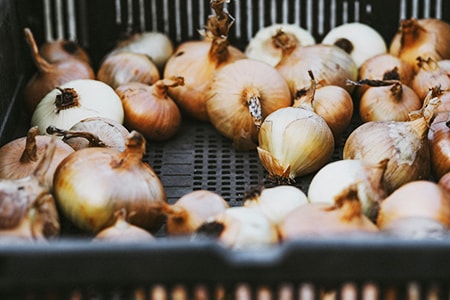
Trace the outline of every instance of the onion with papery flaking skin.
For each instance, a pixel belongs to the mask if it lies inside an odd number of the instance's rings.
[[[174,77],[159,80],[150,86],[142,83],[133,82],[119,86],[116,91],[120,98],[124,109],[124,125],[131,130],[135,130],[140,132],[149,140],[158,141],[167,140],[173,137],[178,131],[181,125],[182,117],[181,113],[177,105],[168,95],[169,90],[183,85],[185,80],[181,77]]]
[[[419,179],[427,179],[430,174],[430,155],[427,137],[429,127],[435,116],[435,111],[440,102],[437,97],[431,99],[431,90],[424,104],[423,109],[411,113],[411,121],[373,121],[364,123],[351,132],[346,141],[343,151],[343,159],[358,159],[366,161],[369,163],[377,163],[385,159],[389,160],[384,176],[384,183],[388,194],[392,193],[395,189],[408,182]]]
[[[81,60],[75,58],[62,60],[52,63],[49,62],[41,56],[32,33],[29,28],[25,28],[24,31],[26,40],[30,48],[32,58],[37,69],[37,71],[28,81],[24,89],[24,100],[25,108],[31,115],[40,101],[51,91],[56,87],[73,80],[80,79],[95,79],[95,74],[91,66],[87,63]]]
[[[263,62],[249,59],[241,59],[227,65],[218,70],[213,78],[208,92],[207,111],[211,122],[216,129],[224,136],[233,141],[233,147],[237,150],[243,151],[255,149],[257,144],[258,134],[259,127],[265,118],[271,113],[283,107],[289,107],[292,103],[291,96],[287,84],[275,68]]]
[[[165,191],[159,178],[151,166],[142,161],[145,150],[145,138],[138,132],[132,130],[127,139],[126,149],[122,152],[109,148],[90,147],[76,151],[62,161],[55,172],[54,181],[54,193],[58,204],[64,216],[79,228],[86,231],[95,233],[111,225],[114,221],[114,213],[119,209],[125,208],[130,214],[129,223],[153,232],[160,228],[164,219],[158,208],[162,203],[167,201]]]
[[[443,91],[450,90],[450,59],[437,61],[431,58],[427,58],[417,57],[418,64],[417,62],[418,69],[411,83],[411,87],[417,94],[421,99],[425,98],[429,90],[437,86]]]
[[[48,136],[38,135],[39,131],[37,127],[31,127],[28,131],[26,136],[15,139],[4,145],[0,149],[0,178],[9,179],[19,179],[31,175],[39,164],[46,152],[46,148],[52,137]],[[74,151],[71,147],[60,140],[55,140],[56,148],[54,153],[52,156],[50,165],[45,173],[45,184],[51,187],[53,183],[53,178],[56,168],[62,160]]]
[[[204,33],[204,39],[197,41],[187,41],[180,44],[173,55],[170,57],[165,66],[163,74],[163,78],[170,78],[174,76],[180,76],[184,78],[184,85],[169,90],[169,95],[179,106],[182,111],[189,116],[202,121],[209,121],[206,105],[208,99],[207,92],[212,78],[215,72],[224,66],[236,60],[241,59],[246,57],[242,51],[235,47],[229,45],[228,34],[230,28],[234,21],[223,6],[227,0],[211,0],[210,4],[214,14],[209,17]]]
[[[407,183],[396,190],[381,202],[376,225],[380,228],[388,227],[392,222],[401,218],[412,217],[423,217],[430,218],[439,222],[448,227],[450,226],[450,195],[446,190],[436,183],[428,180],[416,180]]]

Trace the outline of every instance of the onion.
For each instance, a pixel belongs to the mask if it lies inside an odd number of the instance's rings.
[[[426,59],[419,57],[417,58],[418,64],[418,70],[411,83],[411,87],[417,94],[421,99],[425,98],[429,90],[436,86],[440,86],[440,90],[450,90],[450,59],[438,61],[436,61],[430,58]]]
[[[301,205],[308,203],[308,199],[304,192],[298,188],[290,185],[282,185],[278,186],[263,188],[259,188],[252,191],[246,196],[243,206],[260,210],[269,220],[276,227],[285,217],[292,210]]]
[[[356,80],[358,73],[358,69],[351,56],[339,47],[332,45],[317,44],[308,46],[297,47],[282,31],[274,37],[276,45],[282,49],[283,53],[282,60],[275,66],[288,83],[292,96],[296,95],[298,91],[309,87],[310,83],[310,78],[308,74],[305,70],[311,70],[317,81],[325,85],[336,85],[345,88],[350,94],[353,90],[353,87],[346,84],[347,79]]]
[[[97,80],[82,79],[68,82],[54,89],[45,96],[40,102],[36,108],[32,116],[31,121],[31,126],[38,126],[41,133],[45,135],[47,127],[54,126],[64,130],[68,130],[75,124],[84,119],[91,117],[102,117],[111,119],[116,122],[123,123],[124,112],[121,101],[119,97],[109,85]]]
[[[77,43],[78,42],[62,39],[50,41],[41,44],[39,48],[39,52],[44,59],[51,63],[75,58],[85,62],[90,65],[91,64],[91,60],[86,50]]]
[[[377,55],[382,54],[387,52],[387,47],[383,37],[372,27],[366,24],[358,22],[354,22],[350,23],[346,23],[333,28],[326,34],[322,40],[322,44],[334,45],[340,47],[350,55],[356,64],[358,68],[368,59]]]
[[[306,237],[329,236],[362,232],[377,232],[378,230],[374,223],[367,218],[361,211],[361,203],[356,196],[356,187],[353,186],[346,190],[336,199],[335,204],[331,205],[327,203],[313,203],[302,205],[298,207],[287,215],[283,221],[279,225],[279,229],[281,241],[286,241]]]
[[[233,23],[233,19],[224,9],[224,4],[227,0],[211,0],[211,6],[215,13],[209,17],[207,26],[204,34],[206,39],[198,41],[187,41],[179,45],[174,54],[169,58],[164,69],[163,78],[170,78],[176,76],[180,76],[184,78],[184,85],[174,88],[169,91],[169,95],[179,106],[184,113],[196,119],[203,121],[209,121],[206,104],[208,98],[207,93],[210,82],[215,72],[224,66],[238,59],[245,58],[245,54],[241,50],[229,45],[228,36],[228,31]]]
[[[125,208],[130,214],[130,223],[153,232],[159,229],[163,221],[163,216],[155,209],[166,201],[166,194],[159,178],[150,166],[141,160],[145,151],[145,138],[136,131],[132,131],[128,137],[125,151],[121,152],[110,148],[103,148],[93,147],[81,149],[73,153],[61,162],[55,173],[54,182],[54,194],[64,216],[82,230],[96,233],[112,224],[114,220],[114,213],[119,209]]]
[[[70,58],[50,63],[40,55],[37,45],[32,33],[29,28],[25,28],[24,31],[26,40],[30,48],[32,58],[37,69],[37,71],[28,81],[24,89],[24,101],[25,107],[28,113],[33,113],[36,107],[43,97],[57,86],[59,86],[67,82],[78,79],[94,79],[95,75],[91,66],[87,63],[81,60],[74,58]]]
[[[257,149],[261,163],[269,174],[269,179],[276,182],[287,183],[294,181],[296,177],[302,176],[316,171],[328,162],[331,158],[334,151],[334,138],[331,130],[323,118],[312,111],[307,109],[294,107],[287,107],[278,109],[269,115],[264,121],[261,126],[258,137],[259,145]]]
[[[173,205],[165,206],[163,210],[167,216],[166,225],[166,232],[169,236],[180,235],[189,235],[194,233],[201,225],[222,212],[229,207],[229,205],[222,196],[214,192],[206,190],[197,190],[188,193],[179,198]]]
[[[124,109],[124,125],[131,130],[135,130],[140,132],[149,140],[156,140],[158,141],[170,139],[177,133],[181,125],[182,118],[181,113],[177,105],[168,95],[168,90],[184,84],[184,80],[181,76],[159,80],[151,86],[142,83],[134,82],[119,86],[116,91],[120,98]]]
[[[120,243],[153,241],[155,240],[154,236],[147,231],[137,226],[131,224],[126,220],[127,216],[126,209],[120,209],[114,214],[116,219],[114,224],[102,230],[95,235],[94,241],[109,242],[116,242]]]
[[[255,249],[268,247],[277,243],[278,239],[276,228],[272,225],[267,217],[260,211],[252,208],[240,206],[235,206],[227,209],[221,213],[210,219],[206,222],[197,230],[197,234],[205,234],[208,236],[217,236],[218,241],[225,246],[232,249]]]
[[[125,151],[125,141],[129,133],[128,129],[126,128],[120,123],[113,120],[101,117],[93,117],[91,118],[87,118],[80,121],[74,125],[68,130],[64,130],[57,128],[54,126],[49,126],[46,131],[48,134],[59,135],[63,136],[62,140],[75,150],[77,150],[88,147],[107,147],[116,149],[120,151]]]
[[[413,18],[401,20],[400,26],[397,32],[392,39],[389,48],[389,52],[416,67],[416,58],[420,56],[426,58],[430,57],[437,61],[445,59],[450,59],[450,24],[443,20],[434,18],[426,18],[418,19]]]
[[[298,46],[312,45],[316,43],[315,39],[309,31],[295,24],[274,24],[260,28],[248,43],[245,49],[245,53],[248,58],[260,60],[265,62],[273,66],[277,65],[281,59],[282,55],[282,50],[276,47],[273,43],[272,37],[280,30],[291,36]]]
[[[47,142],[44,151],[39,162],[32,173],[21,178],[17,179],[0,179],[0,237],[13,236],[30,240],[40,240],[58,236],[60,231],[59,217],[55,202],[51,192],[51,188],[47,183],[46,174],[51,166],[56,147],[56,139],[50,138]]]
[[[320,169],[313,177],[310,183],[307,194],[308,198],[311,203],[325,203],[334,204],[336,197],[351,186],[356,186],[355,197],[361,202],[362,208],[362,213],[372,220],[376,217],[379,203],[386,197],[385,187],[383,185],[383,176],[387,166],[388,159],[382,161],[376,164],[368,163],[362,160],[352,159],[347,159],[343,160],[338,160],[327,164]]]
[[[450,172],[446,172],[443,176],[442,175],[438,182],[439,185],[448,192],[450,193]]]
[[[9,179],[20,179],[31,175],[40,163],[46,153],[47,144],[53,139],[49,136],[38,135],[39,131],[37,127],[31,127],[28,131],[26,136],[18,138],[4,145],[0,149],[0,178]],[[44,182],[48,187],[52,187],[54,173],[57,167],[62,160],[74,151],[72,148],[59,139],[54,142],[56,145],[55,150],[52,156],[50,165],[44,175]]]
[[[216,129],[223,135],[233,141],[234,148],[241,151],[255,149],[259,127],[266,116],[280,108],[290,106],[292,102],[290,93],[286,83],[274,67],[260,61],[248,59],[241,59],[227,65],[218,70],[213,78],[208,94],[207,111],[211,122]]]
[[[389,159],[384,178],[384,183],[388,194],[392,193],[395,189],[408,182],[419,179],[425,179],[429,177],[430,173],[430,159],[429,146],[427,140],[428,129],[434,117],[436,108],[439,104],[439,98],[434,98],[424,103],[424,109],[411,114],[412,117],[410,121],[375,121],[367,122],[359,126],[349,135],[344,146],[343,155],[343,159],[359,159],[375,164],[385,159]]]
[[[430,146],[432,173],[437,181],[442,177],[442,176],[450,171],[450,124],[449,120],[450,116],[450,112],[440,112],[431,124],[430,128],[428,132],[428,142]]]
[[[115,89],[121,85],[131,82],[139,82],[150,85],[160,79],[160,74],[157,65],[147,56],[143,54],[130,52],[120,52],[113,55],[108,55],[102,62],[97,73],[97,79],[106,83]]]
[[[426,180],[416,180],[407,183],[397,189],[390,195],[381,202],[377,222],[378,228],[387,228],[392,222],[401,218],[412,217],[421,217],[430,218],[443,224],[448,228],[450,225],[450,194],[434,182]]]
[[[421,217],[414,216],[410,217],[402,217],[391,221],[387,226],[382,229],[382,232],[386,234],[397,238],[418,239],[442,239],[448,236],[448,227],[444,224],[434,219],[427,217]]]

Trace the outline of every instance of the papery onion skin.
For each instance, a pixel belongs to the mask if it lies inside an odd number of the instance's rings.
[[[324,120],[312,111],[300,108],[289,107],[279,109],[271,114],[266,118],[261,126],[258,137],[259,145],[257,149],[260,160],[263,166],[271,176],[293,180],[297,177],[314,172],[330,161],[334,150],[334,140],[332,132]]]
[[[423,59],[419,57],[418,60],[418,69],[411,83],[411,87],[417,94],[421,99],[425,98],[429,90],[437,86],[439,86],[442,91],[450,90],[450,59],[444,60],[436,61],[430,58],[425,58]]]
[[[56,171],[54,179],[54,191],[57,202],[65,216],[79,228],[91,232],[97,232],[112,223],[114,212],[122,208],[134,214],[130,218],[130,223],[153,232],[159,229],[162,224],[164,217],[154,208],[167,201],[165,191],[158,176],[150,166],[142,161],[142,156],[145,151],[145,140],[139,133],[132,131],[128,138],[127,149],[123,152],[108,148],[100,148],[94,147],[81,149],[75,152],[62,161]]]
[[[234,147],[238,149],[242,149],[239,145],[241,139],[243,144],[248,140],[249,144],[255,143],[248,148],[255,149],[258,137],[258,127],[249,110],[251,106],[250,101],[252,97],[259,100],[261,112],[261,120],[265,119],[267,115],[281,108],[290,106],[292,103],[291,96],[287,84],[275,68],[263,62],[249,59],[242,59],[226,65],[216,73],[213,79],[208,92],[207,111],[211,122],[216,129],[223,135],[234,142]]]
[[[416,180],[407,183],[396,190],[381,202],[379,213],[377,220],[377,226],[380,228],[385,228],[392,222],[400,218],[411,217],[427,217],[442,223],[449,228],[450,225],[450,194],[434,182],[426,180]]]

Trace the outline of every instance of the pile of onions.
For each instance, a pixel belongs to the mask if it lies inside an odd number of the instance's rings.
[[[9,179],[18,179],[26,177],[34,173],[46,153],[47,146],[53,138],[49,136],[38,135],[39,131],[37,127],[30,127],[25,137],[21,137],[11,141],[0,148],[0,178]],[[50,160],[50,164],[44,175],[43,183],[50,187],[52,186],[54,173],[57,167],[61,161],[74,151],[71,147],[62,141],[58,139],[54,141],[55,145],[55,149]]]
[[[408,182],[419,179],[425,179],[429,177],[430,173],[430,156],[427,138],[429,127],[435,116],[435,111],[440,102],[437,97],[431,98],[431,90],[424,104],[424,108],[419,111],[411,112],[411,121],[373,121],[364,123],[358,127],[349,135],[344,146],[343,153],[343,159],[360,159],[375,164],[385,159],[389,159],[384,176],[384,183],[388,194],[392,193],[395,189]]]
[[[302,176],[316,171],[331,160],[334,150],[334,139],[332,131],[323,118],[311,110],[299,107],[291,107],[293,106],[278,109],[267,116],[261,126],[258,136],[259,145],[257,149],[260,161],[263,166],[269,174],[269,179],[275,182],[286,183],[294,182],[296,177]]]
[[[386,197],[386,192],[383,183],[383,177],[388,163],[387,159],[375,164],[368,163],[362,160],[354,159],[347,159],[343,160],[338,160],[327,164],[316,173],[311,180],[307,194],[308,198],[311,203],[325,203],[334,204],[337,197],[351,186],[355,186],[355,196],[361,203],[362,209],[362,213],[372,220],[376,218],[379,203]]]
[[[265,118],[271,113],[281,108],[290,106],[292,104],[291,95],[285,81],[275,68],[261,61],[249,59],[241,59],[222,67],[214,76],[207,94],[207,111],[211,122],[216,129],[223,135],[233,141],[233,145],[236,150],[243,151],[255,149],[258,137],[258,130]]]
[[[339,25],[330,30],[324,37],[322,41],[322,44],[334,45],[339,47],[348,53],[352,57],[358,68],[368,59],[374,56],[388,52],[387,51],[387,47],[383,37],[372,27],[366,24],[358,22],[352,22]]]
[[[63,215],[80,229],[95,233],[111,225],[114,221],[114,214],[117,210],[125,208],[130,215],[130,223],[153,232],[159,229],[163,221],[163,216],[156,208],[166,201],[166,195],[161,182],[154,170],[146,163],[142,161],[145,150],[145,138],[136,131],[132,131],[127,139],[126,149],[122,152],[109,148],[89,147],[74,152],[61,162],[55,173],[54,180],[54,194]]]
[[[440,89],[445,90],[450,90],[450,59],[437,61],[431,58],[425,59],[421,57],[417,57],[417,63],[418,69],[415,75],[411,84],[412,89],[416,92],[421,99],[424,99],[429,90],[436,86],[440,86]]]
[[[205,32],[205,39],[197,41],[188,41],[179,45],[174,54],[170,57],[165,66],[163,74],[163,78],[170,78],[174,76],[180,76],[184,78],[184,85],[174,88],[169,91],[169,95],[179,106],[184,113],[196,119],[207,122],[209,118],[206,107],[206,103],[208,98],[207,93],[211,79],[216,71],[228,64],[236,60],[241,59],[246,57],[244,53],[237,48],[229,45],[228,36],[228,31],[233,23],[233,19],[224,9],[224,4],[227,0],[211,0],[211,6],[215,14],[209,17]]]
[[[431,58],[437,61],[446,59],[450,59],[450,24],[441,19],[431,18],[424,18],[420,19],[410,18],[401,21],[399,29],[392,39],[389,48],[389,52],[407,62],[415,67],[417,57]]]
[[[91,118],[87,118],[80,121],[74,125],[68,130],[59,129],[54,126],[47,126],[46,133],[61,136],[63,141],[75,150],[79,150],[83,148],[92,147],[104,147],[113,148],[121,151],[125,150],[125,141],[129,133],[128,129],[120,123],[113,120],[101,117],[95,117]]]
[[[150,85],[160,79],[160,74],[157,65],[147,56],[143,54],[130,52],[120,52],[113,55],[108,55],[101,63],[97,73],[97,79],[106,83],[114,89],[121,85],[131,82],[139,82]]]
[[[298,91],[309,87],[310,81],[309,73],[304,70],[311,70],[317,81],[325,85],[336,85],[345,88],[350,94],[354,88],[346,84],[347,80],[357,80],[358,69],[351,56],[339,47],[332,45],[318,44],[298,47],[284,32],[280,31],[277,35],[273,37],[277,47],[281,48],[283,53],[281,61],[275,66],[288,83],[292,96],[296,95]]]
[[[122,104],[120,98],[110,86],[98,80],[84,79],[70,81],[54,89],[50,92],[40,101],[31,117],[31,126],[38,126],[41,133],[45,135],[47,127],[52,126],[65,130],[69,129],[75,124],[84,119],[91,117],[104,117],[123,124],[124,113]]]
[[[30,174],[18,179],[0,179],[0,235],[2,238],[9,237],[15,237],[33,241],[58,236],[60,232],[60,227],[58,211],[51,191],[51,187],[47,184],[46,174],[53,163],[53,156],[55,152],[56,142],[55,138],[50,138],[47,142],[38,164],[35,165],[35,169]]]
[[[36,107],[43,97],[57,86],[59,86],[67,82],[78,79],[94,79],[95,75],[93,70],[89,63],[73,57],[69,57],[66,59],[49,62],[40,55],[38,47],[31,31],[29,28],[25,28],[24,31],[26,40],[30,48],[32,57],[37,70],[37,71],[29,80],[24,89],[24,101],[25,107],[28,113],[33,113]]]
[[[124,113],[124,124],[128,129],[138,131],[144,135],[148,140],[155,140],[160,141],[172,138],[178,131],[181,125],[182,118],[181,113],[177,105],[168,95],[168,90],[184,85],[184,80],[181,76],[159,80],[150,86],[139,82],[133,82],[119,86],[116,91],[122,102]]]
[[[245,53],[248,58],[260,60],[265,62],[273,66],[277,65],[281,59],[282,55],[282,50],[274,45],[272,37],[276,34],[278,30],[281,30],[292,37],[293,41],[299,46],[303,46],[312,45],[316,43],[315,39],[309,31],[295,24],[273,24],[268,26],[260,28],[248,43],[245,49]]]
[[[377,222],[377,226],[382,229],[388,226],[394,221],[402,218],[415,217],[420,217],[429,218],[443,224],[448,228],[450,225],[450,194],[436,183],[428,180],[415,180],[407,183],[396,190],[381,202]]]

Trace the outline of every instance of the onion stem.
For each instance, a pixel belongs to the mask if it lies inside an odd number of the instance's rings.
[[[20,162],[23,163],[27,163],[33,161],[37,161],[38,157],[37,154],[37,150],[36,137],[39,132],[39,127],[35,126],[31,128],[30,129],[27,134],[25,148],[20,158]]]
[[[96,135],[92,133],[88,132],[77,131],[65,130],[57,128],[54,126],[49,126],[46,130],[48,134],[55,134],[61,136],[63,136],[65,140],[67,140],[73,138],[79,138],[79,137],[87,139],[89,142],[88,146],[91,147],[107,147],[107,145]]]
[[[65,88],[63,89],[59,87],[56,88],[62,93],[58,95],[57,95],[55,99],[56,113],[58,113],[62,110],[67,109],[73,107],[79,106],[79,97],[77,92],[72,88]]]

